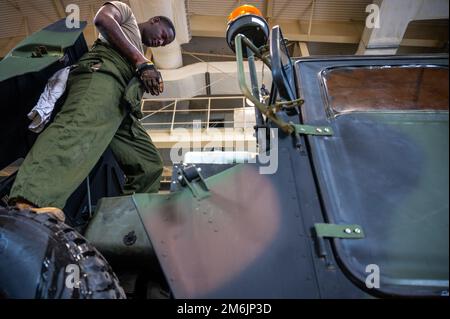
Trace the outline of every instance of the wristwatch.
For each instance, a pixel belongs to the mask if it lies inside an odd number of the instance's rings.
[[[139,75],[145,70],[151,69],[155,69],[155,67],[153,63],[151,62],[146,62],[139,64],[136,69],[136,73],[140,74]]]

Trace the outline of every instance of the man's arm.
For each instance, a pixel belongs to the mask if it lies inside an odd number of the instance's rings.
[[[112,45],[135,66],[149,61],[127,38],[121,28],[119,23],[122,17],[118,9],[110,4],[104,4],[97,13],[94,19],[94,23],[95,25],[106,40]]]
[[[104,4],[97,13],[94,19],[94,23],[95,25],[106,40],[113,46],[136,67],[137,67],[146,63],[151,63],[128,39],[122,30],[119,23],[121,20],[121,14],[117,8],[110,4]],[[162,79],[160,74],[153,65],[147,66],[139,72],[139,77],[144,86],[145,90],[153,95],[158,95],[163,92],[164,87]]]

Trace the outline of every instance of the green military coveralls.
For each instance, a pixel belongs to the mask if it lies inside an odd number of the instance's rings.
[[[87,176],[103,153],[109,145],[127,178],[124,190],[125,194],[158,192],[163,166],[161,156],[143,127],[137,118],[142,117],[140,106],[143,90],[130,63],[107,44],[97,41],[90,52],[86,53],[80,60],[77,66],[70,73],[67,85],[68,94],[60,112],[56,116],[54,122],[40,135],[21,166],[10,194],[11,202],[23,199],[39,207],[51,206],[63,209],[68,198]]]

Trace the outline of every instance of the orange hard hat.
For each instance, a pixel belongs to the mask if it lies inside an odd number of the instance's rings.
[[[264,17],[263,16],[260,10],[254,6],[252,5],[242,5],[235,9],[234,9],[228,17],[228,21],[230,22],[237,18],[238,17],[243,15],[250,14],[256,15],[262,17]]]

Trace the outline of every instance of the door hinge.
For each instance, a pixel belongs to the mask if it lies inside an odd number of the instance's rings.
[[[294,129],[293,135],[294,141],[294,146],[299,149],[303,148],[302,147],[301,139],[301,135],[305,135],[326,136],[332,136],[334,133],[331,127],[323,126],[316,126],[297,124],[290,122],[291,127]]]
[[[315,233],[317,240],[317,245],[318,253],[319,257],[324,258],[326,264],[328,269],[334,269],[334,266],[332,262],[328,257],[327,249],[325,243],[325,238],[357,239],[361,239],[365,237],[362,227],[358,225],[337,224],[319,223],[314,224]]]
[[[320,223],[316,223],[314,226],[316,233],[317,237],[328,238],[332,238],[355,239],[360,239],[365,237],[364,232],[361,226],[357,225],[338,224]]]

